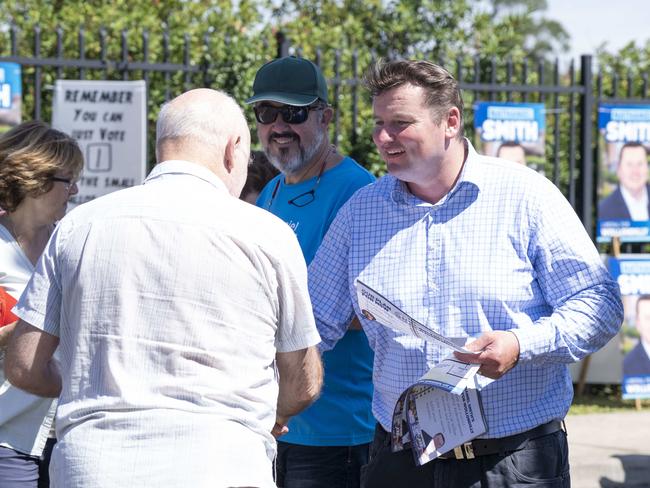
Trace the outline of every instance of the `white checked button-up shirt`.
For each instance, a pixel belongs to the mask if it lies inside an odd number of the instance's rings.
[[[362,317],[353,285],[357,277],[419,321],[448,337],[478,336],[488,330],[512,330],[521,342],[520,361],[513,370],[481,391],[489,429],[485,437],[502,437],[527,430],[553,419],[564,418],[572,399],[572,385],[566,364],[578,360],[604,345],[618,331],[623,315],[618,287],[609,275],[576,214],[555,186],[541,175],[521,165],[478,155],[469,143],[469,155],[457,184],[446,197],[433,206],[410,194],[403,183],[389,175],[356,193],[338,214],[309,269],[310,292],[323,349],[329,349],[343,333],[354,311],[359,317],[375,352],[373,413],[386,430],[390,430],[392,412],[400,393],[450,352]]]

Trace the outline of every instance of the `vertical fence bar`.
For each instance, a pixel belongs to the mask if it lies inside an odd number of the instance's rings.
[[[593,167],[592,136],[592,115],[594,107],[594,100],[592,86],[592,59],[590,55],[581,55],[581,85],[583,89],[581,108],[581,145],[580,149],[581,159],[581,168],[580,173],[582,196],[582,203],[579,210],[583,224],[590,237],[593,237],[593,219],[592,215],[593,207],[593,186],[594,182]]]
[[[506,64],[506,84],[510,85],[512,83],[513,73],[513,63],[512,58],[509,57]],[[512,93],[513,92],[509,91],[506,94],[506,100],[509,102],[513,101],[512,100]]]
[[[168,63],[170,58],[169,45],[169,31],[167,27],[163,33],[163,63]],[[170,91],[170,72],[165,70],[164,74],[165,88],[165,102],[169,101],[171,96]]]
[[[352,122],[351,145],[354,149],[356,146],[358,139],[358,87],[359,83],[358,70],[358,51],[355,49],[352,54],[352,84],[351,88],[352,110]]]
[[[340,75],[340,68],[341,52],[337,49],[335,52],[335,59],[334,72],[335,76],[334,87],[335,115],[335,124],[334,143],[337,147],[339,146],[340,128],[340,119],[339,100],[341,80]]]
[[[183,47],[184,53],[184,89],[189,91],[191,84],[190,61],[190,36],[186,33],[184,36],[184,43]]]
[[[619,79],[618,73],[614,72],[612,78],[612,98],[617,98],[618,93]]]
[[[538,59],[537,63],[538,83],[540,86],[543,85],[545,80],[544,69],[545,68],[543,59]],[[538,100],[541,104],[545,102],[545,95],[544,93],[540,91]]]
[[[576,127],[575,118],[575,113],[576,109],[575,104],[575,95],[572,91],[569,96],[570,116],[569,124],[570,126],[569,149],[569,201],[572,207],[576,208],[576,193],[575,170],[575,160],[576,142],[575,131]],[[575,66],[573,58],[570,64],[570,86],[572,87],[576,86],[575,71]]]
[[[202,65],[203,77],[202,75],[204,87],[210,87],[212,83],[211,72],[213,65],[210,46],[211,46],[211,41],[210,34],[206,32],[203,37],[203,43],[204,61]]]
[[[12,21],[10,28],[10,36],[11,52],[11,56],[18,56],[18,26],[14,23]]]
[[[598,75],[597,76],[597,101],[600,102],[603,97],[603,76],[602,71],[599,71]]]
[[[41,120],[41,97],[42,93],[41,80],[41,74],[42,68],[39,66],[34,66],[34,119]],[[36,24],[34,27],[34,56],[35,60],[40,60],[41,46],[41,32],[40,25]]]
[[[642,78],[641,97],[643,98],[647,98],[648,78],[648,73],[646,72],[647,73],[643,73]]]
[[[491,65],[491,71],[490,76],[491,76],[490,80],[492,85],[496,85],[497,81],[497,68],[496,57],[492,56],[490,61]],[[497,92],[495,91],[491,91],[490,94],[490,100],[496,100]]]
[[[149,32],[145,29],[142,33],[142,41],[143,59],[144,63],[149,64]],[[149,88],[150,75],[149,71],[145,69],[142,74],[143,79],[145,82],[147,92]]]
[[[57,25],[55,32],[56,32],[56,56],[59,61],[63,58],[63,30],[61,26]],[[56,75],[57,79],[63,79],[63,68],[61,64],[58,64],[56,68]]]
[[[602,69],[597,73],[596,84],[596,97],[594,101],[595,105],[597,106],[602,102],[604,94],[603,81],[603,75]],[[600,167],[602,163],[601,160],[602,156],[599,150],[592,151],[593,157],[593,166],[598,173]],[[600,144],[599,140],[600,136],[600,131],[596,130],[593,143],[595,148],[599,148]],[[580,189],[578,187],[578,192]]]
[[[78,43],[79,57],[78,59],[82,61],[85,60],[85,31],[83,26],[78,29]],[[86,69],[80,66],[79,73],[79,79],[85,79],[85,75]]]
[[[553,181],[556,186],[560,187],[560,161],[559,157],[560,141],[560,113],[559,92],[555,92],[554,97],[554,128],[553,161],[554,166],[553,171]],[[560,86],[559,65],[559,61],[556,57],[554,65],[554,85],[559,88]]]
[[[286,35],[282,31],[278,31],[275,36],[277,45],[276,58],[280,58],[285,57],[289,55],[290,45],[290,41]]]
[[[474,58],[473,68],[474,68],[473,78],[473,82],[477,85],[480,81],[480,58],[477,54]],[[478,90],[473,90],[474,96],[474,102],[478,102],[481,98],[480,93]]]
[[[126,29],[121,31],[121,47],[122,79],[126,81],[129,79],[128,66],[128,33]]]
[[[106,39],[107,33],[105,27],[101,26],[99,30],[100,55],[100,59],[102,63],[103,67],[101,71],[101,79],[104,80],[107,78],[108,65],[107,62],[107,52]]]
[[[524,58],[522,66],[522,84],[525,85],[528,83],[528,71],[529,67],[528,66],[529,62],[528,58]],[[524,92],[523,95],[523,102],[528,102],[529,99],[528,92]]]
[[[317,48],[316,50],[315,59],[315,64],[320,67],[322,62],[322,52],[321,48]]]
[[[633,95],[633,77],[631,68],[629,68],[627,74],[627,97],[632,99]]]

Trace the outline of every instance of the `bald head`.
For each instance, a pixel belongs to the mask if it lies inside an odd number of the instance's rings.
[[[175,159],[182,159],[205,166],[219,176],[234,195],[238,197],[245,180],[250,148],[250,133],[241,109],[231,97],[220,91],[202,88],[185,92],[164,105],[159,112],[156,131],[156,150],[157,162]]]

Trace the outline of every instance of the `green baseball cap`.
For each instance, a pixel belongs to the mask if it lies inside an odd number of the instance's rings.
[[[303,106],[310,105],[319,99],[324,102],[328,103],[327,88],[327,83],[319,68],[313,63],[307,59],[292,56],[276,59],[267,63],[258,70],[253,85],[253,96],[246,101],[247,105],[261,101],[270,101],[297,106]]]

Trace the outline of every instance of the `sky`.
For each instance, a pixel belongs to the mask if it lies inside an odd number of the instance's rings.
[[[596,48],[606,41],[608,51],[613,52],[622,47],[632,40],[636,41],[637,46],[644,45],[646,40],[650,39],[650,0],[547,0],[548,6],[545,17],[559,21],[571,36],[571,47],[567,57],[578,60],[581,54],[595,54]]]

